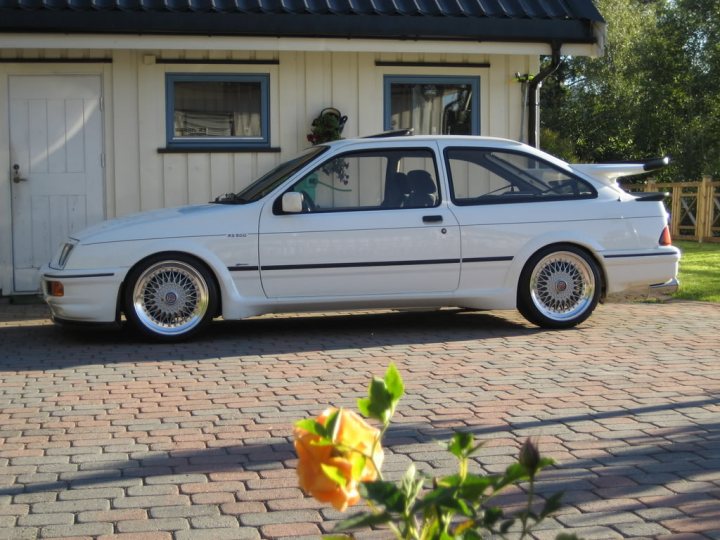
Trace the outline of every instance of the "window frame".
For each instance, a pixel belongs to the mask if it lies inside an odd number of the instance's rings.
[[[391,146],[380,148],[366,148],[342,151],[338,153],[322,159],[299,178],[295,179],[287,188],[283,190],[273,203],[273,214],[278,215],[313,215],[355,212],[396,211],[430,209],[439,207],[443,200],[443,187],[438,166],[438,154],[432,147],[424,146]],[[282,211],[281,206],[282,197],[285,193],[292,192],[297,184],[303,181],[307,175],[311,174],[315,170],[335,159],[347,156],[372,155],[384,152],[428,152],[428,157],[432,159],[435,185],[437,190],[437,200],[432,207],[383,207],[382,202],[377,206],[342,207],[336,208],[321,208],[316,211],[296,214],[287,214]],[[386,164],[386,181],[391,163]]]
[[[597,189],[589,182],[573,173],[562,168],[536,155],[518,150],[492,147],[448,146],[443,149],[443,163],[446,170],[450,199],[455,206],[473,206],[507,204],[532,203],[586,200],[598,198]],[[591,193],[584,195],[551,195],[539,197],[532,195],[520,195],[511,198],[493,197],[477,200],[458,199],[455,194],[455,190],[449,153],[457,150],[462,151],[473,150],[488,153],[497,152],[530,157],[554,170],[562,173],[588,187]]]
[[[218,148],[231,150],[236,149],[265,149],[270,148],[271,141],[270,126],[270,73],[165,73],[166,136],[166,144],[168,149],[209,149]],[[175,82],[227,82],[258,83],[260,87],[260,93],[261,137],[179,137],[175,135],[174,124],[175,102]]]
[[[470,84],[472,88],[473,96],[472,102],[473,106],[471,118],[471,133],[465,136],[477,136],[481,135],[481,117],[480,113],[481,103],[481,77],[478,75],[391,75],[383,75],[383,129],[387,131],[395,129],[403,129],[402,125],[394,128],[392,125],[392,112],[391,108],[392,104],[392,84],[396,83],[411,84]]]

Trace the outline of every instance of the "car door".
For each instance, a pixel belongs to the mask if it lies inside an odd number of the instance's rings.
[[[287,190],[303,200],[302,211],[289,213],[282,210],[282,194],[269,201],[261,213],[259,249],[262,284],[266,295],[271,298],[316,297],[354,297],[371,295],[426,294],[454,291],[459,286],[460,238],[458,223],[441,197],[435,155],[431,149],[395,147],[381,150],[363,149],[333,156],[297,181]]]
[[[608,221],[603,219],[603,209],[593,201],[598,194],[589,183],[537,157],[517,149],[489,148],[470,146],[448,146],[444,151],[454,212],[462,226],[462,289],[474,289],[481,287],[492,292],[507,285],[506,278],[516,255],[536,238],[554,238],[557,233],[565,239],[577,231],[594,231],[593,236],[600,236]],[[613,233],[624,234],[623,225],[615,220],[621,228]]]

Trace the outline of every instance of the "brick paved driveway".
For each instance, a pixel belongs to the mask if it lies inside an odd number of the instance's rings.
[[[215,324],[197,341],[180,345],[144,344],[119,331],[65,333],[46,322],[44,306],[0,306],[0,538],[104,537],[197,539],[311,537],[330,530],[339,514],[304,497],[296,486],[294,453],[289,439],[293,420],[318,413],[328,404],[353,406],[372,374],[382,375],[389,361],[395,361],[406,379],[407,392],[386,441],[389,454],[385,470],[396,477],[413,459],[426,471],[450,473],[455,463],[433,442],[462,427],[489,441],[475,467],[494,472],[509,464],[524,436],[537,436],[542,450],[560,464],[542,475],[541,493],[566,489],[564,510],[537,532],[537,538],[549,538],[562,529],[591,538],[720,538],[720,306],[696,303],[602,305],[591,320],[575,331],[549,332],[530,327],[515,313],[389,313],[312,315]],[[359,537],[388,537],[387,532],[379,531]],[[510,494],[505,500],[513,505],[519,494]]]

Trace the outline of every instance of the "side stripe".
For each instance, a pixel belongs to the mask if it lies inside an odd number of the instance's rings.
[[[356,262],[340,263],[322,263],[290,265],[247,266],[242,265],[227,267],[230,272],[254,271],[262,270],[264,271],[287,270],[321,269],[340,268],[384,267],[397,266],[434,265],[506,261],[510,261],[514,258],[510,256],[505,256],[501,257],[490,257],[461,259],[443,259],[421,260],[395,261]]]

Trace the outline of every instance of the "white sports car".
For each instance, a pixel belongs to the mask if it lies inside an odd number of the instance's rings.
[[[239,193],[221,195],[213,203],[153,211],[111,220],[73,235],[41,272],[44,296],[56,322],[117,323],[123,313],[129,324],[145,334],[161,340],[178,340],[194,334],[213,318],[238,319],[273,312],[451,306],[478,309],[517,309],[531,322],[547,328],[568,328],[585,320],[606,296],[631,292],[674,292],[680,252],[671,244],[662,194],[629,194],[616,185],[616,177],[650,170],[657,163],[605,165],[570,165],[522,143],[485,137],[421,136],[377,137],[317,145],[274,169]]]

